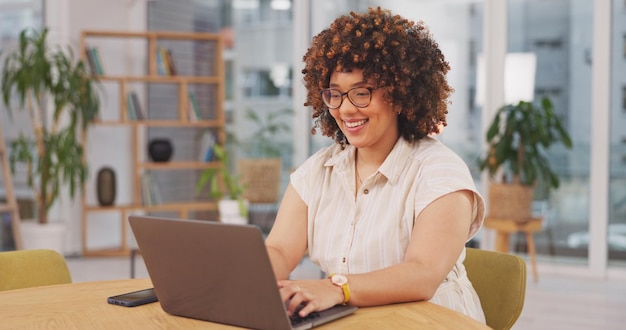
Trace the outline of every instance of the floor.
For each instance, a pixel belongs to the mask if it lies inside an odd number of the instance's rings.
[[[613,330],[624,329],[626,322],[626,280],[594,280],[586,278],[540,274],[539,283],[528,281],[524,310],[512,330],[555,330],[600,329]],[[68,263],[74,282],[92,281],[130,278],[131,263],[128,257],[109,257],[93,258],[67,258]],[[314,278],[320,276],[319,270],[308,261],[304,261],[292,274],[292,278]],[[140,255],[135,261],[135,274],[138,278],[149,277]]]

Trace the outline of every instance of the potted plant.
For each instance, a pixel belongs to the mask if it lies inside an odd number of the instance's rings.
[[[294,113],[288,107],[283,109],[267,112],[262,115],[248,108],[245,115],[246,122],[252,125],[251,133],[245,138],[240,140],[234,135],[230,135],[230,140],[234,146],[240,146],[244,156],[238,160],[237,166],[241,181],[246,187],[245,197],[251,203],[270,204],[278,202],[280,195],[282,167],[282,158],[291,151],[291,142],[281,142],[280,138],[290,133],[289,117]]]
[[[224,148],[218,144],[213,145],[213,152],[220,166],[207,168],[202,172],[199,180],[196,186],[196,192],[201,192],[208,183],[209,196],[218,200],[218,208],[222,222],[233,223],[247,223],[248,211],[248,203],[243,197],[245,188],[240,182],[238,177],[230,171],[228,154]]]
[[[538,182],[542,183],[548,191],[559,187],[559,179],[550,166],[547,156],[547,149],[556,144],[560,143],[567,148],[572,148],[572,142],[560,119],[555,113],[552,102],[545,96],[539,103],[521,101],[516,104],[505,105],[498,110],[487,131],[486,138],[488,149],[484,157],[479,159],[479,166],[481,170],[487,170],[493,180],[497,175],[501,180],[492,181],[489,188],[489,208],[488,215],[493,218],[525,221],[531,217],[533,194],[534,188]]]
[[[62,185],[68,185],[71,198],[75,196],[78,190],[87,179],[88,167],[83,157],[84,151],[79,137],[87,128],[89,120],[95,117],[99,109],[99,97],[95,89],[95,80],[89,73],[84,63],[75,59],[71,50],[64,51],[59,48],[50,48],[47,43],[48,30],[38,31],[28,29],[21,31],[17,49],[6,55],[1,78],[2,101],[12,119],[12,109],[16,104],[20,111],[26,111],[30,118],[32,133],[27,135],[20,131],[19,138],[11,142],[10,162],[13,174],[17,163],[25,164],[28,186],[33,192],[36,208],[37,223],[41,225],[48,224],[48,213],[51,206],[58,200]],[[28,244],[26,238],[23,243]]]

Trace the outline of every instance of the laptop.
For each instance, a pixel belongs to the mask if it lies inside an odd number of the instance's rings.
[[[281,297],[265,246],[263,236],[257,226],[226,224],[220,222],[176,219],[149,216],[131,215],[129,221],[162,309],[169,314],[248,328],[277,330],[286,329],[308,329],[350,314],[356,311],[357,307],[338,305],[325,311],[317,312],[316,316],[292,325]]]

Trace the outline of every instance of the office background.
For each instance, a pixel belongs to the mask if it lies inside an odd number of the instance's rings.
[[[293,109],[293,116],[284,119],[291,125],[291,134],[280,136],[277,142],[290,144],[282,156],[284,165],[283,186],[287,181],[288,172],[318,148],[330,142],[326,137],[309,135],[311,124],[304,102],[304,91],[300,82],[301,59],[311,38],[338,15],[380,5],[415,20],[423,20],[430,28],[452,67],[449,79],[456,91],[451,100],[449,125],[439,138],[462,156],[470,167],[481,190],[485,191],[487,178],[477,170],[476,159],[484,149],[484,129],[495,109],[505,103],[505,62],[508,53],[533,53],[537,60],[534,97],[550,96],[573,138],[575,148],[549,150],[562,186],[550,195],[540,197],[535,203],[535,212],[546,219],[544,229],[536,237],[541,272],[570,272],[597,277],[626,277],[626,128],[626,24],[626,2],[619,0],[450,0],[342,1],[320,0],[178,0],[174,1],[124,0],[0,0],[0,49],[11,49],[21,28],[48,26],[54,42],[71,45],[77,52],[80,32],[86,29],[119,30],[164,30],[218,32],[225,34],[226,107],[229,130],[246,137],[245,113],[249,108],[261,114],[285,108]],[[80,202],[65,200],[54,209],[60,218],[70,219],[70,238],[66,247],[68,255],[80,254]],[[124,184],[129,174],[124,172],[124,148],[129,148],[128,137],[121,132],[111,141],[110,132],[95,132],[116,147],[119,153],[89,156],[94,163],[109,161],[119,164],[120,199],[124,200]],[[104,220],[89,229],[96,247],[118,244],[108,233],[119,230]],[[0,111],[6,140],[16,137],[17,131],[8,125],[5,111]],[[525,241],[522,236],[513,238],[516,252],[526,253]],[[180,194],[190,189],[183,184],[170,186],[169,193]],[[493,237],[487,230],[480,237],[482,245],[489,248]],[[18,175],[15,182],[19,194],[26,195]],[[125,63],[105,63],[123,67]],[[237,151],[239,157],[247,156],[241,151]]]

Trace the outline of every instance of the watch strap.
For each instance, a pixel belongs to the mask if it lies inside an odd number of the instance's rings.
[[[345,305],[350,301],[351,295],[350,288],[348,282],[345,283],[341,285],[337,285],[339,284],[333,282],[332,279],[332,277],[336,274],[331,274],[329,277],[330,280],[331,278],[331,283],[334,285],[339,286],[342,290],[344,297],[342,304]]]
[[[344,305],[346,305],[349,301],[351,297],[351,293],[350,290],[349,285],[350,284],[346,283],[341,286],[344,295],[344,299],[342,303]]]

